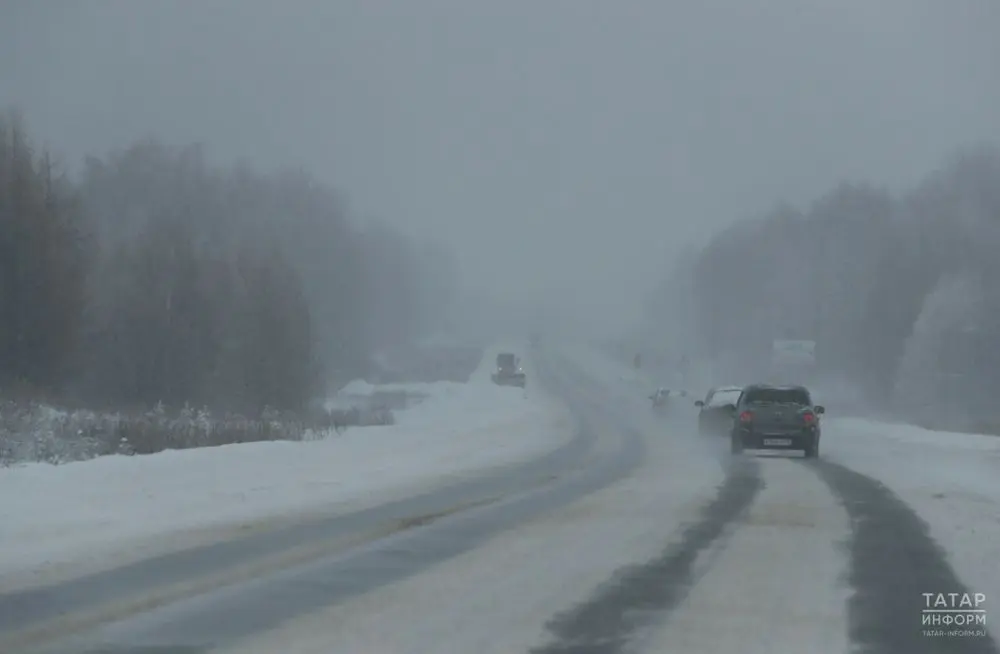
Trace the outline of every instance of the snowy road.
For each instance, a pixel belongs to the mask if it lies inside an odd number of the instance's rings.
[[[61,585],[34,595],[0,596],[0,636],[44,611],[53,615],[35,639],[77,631],[73,640],[36,650],[72,654],[270,654],[274,652],[371,654],[658,653],[997,652],[994,640],[984,635],[926,634],[921,624],[925,593],[978,593],[985,596],[986,621],[1000,590],[997,549],[1000,538],[1000,443],[987,438],[929,434],[909,428],[828,417],[819,462],[779,457],[730,457],[726,441],[696,437],[689,413],[665,421],[650,414],[643,392],[608,361],[554,354],[538,365],[550,390],[564,399],[581,424],[576,437],[556,452],[506,471],[332,520],[325,520],[150,566],[112,571],[88,586]],[[255,548],[267,557],[249,557],[246,567],[213,578],[213,565]],[[113,602],[115,584],[151,588],[139,597]],[[83,597],[91,599],[89,610],[49,611]]]

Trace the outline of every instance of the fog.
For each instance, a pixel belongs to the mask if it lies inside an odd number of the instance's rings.
[[[0,6],[0,104],[16,106],[27,116],[32,133],[70,164],[148,136],[173,145],[203,142],[213,161],[247,160],[264,169],[299,166],[340,191],[357,220],[373,216],[411,234],[447,245],[457,259],[463,288],[483,306],[504,306],[529,316],[536,312],[599,331],[621,330],[635,322],[647,297],[684,253],[735,220],[766,210],[780,200],[808,203],[843,179],[867,180],[893,190],[911,187],[961,145],[995,137],[1000,129],[1000,8],[990,0],[844,0],[737,0],[702,2],[568,0],[488,2],[429,0],[215,0],[48,2],[6,0]]]

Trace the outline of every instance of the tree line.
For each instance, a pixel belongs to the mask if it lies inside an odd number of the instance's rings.
[[[210,166],[200,145],[176,148],[149,141],[84,162],[82,173],[72,177],[30,141],[20,115],[0,115],[0,392],[99,408],[137,408],[192,405],[251,414],[265,409],[296,410],[318,397],[330,379],[345,380],[364,375],[374,352],[383,347],[407,343],[434,330],[451,299],[454,263],[438,245],[418,243],[374,220],[361,226],[349,216],[337,194],[301,170],[262,174],[244,166]]]
[[[815,339],[820,375],[850,381],[872,401],[916,414],[925,422],[973,422],[997,418],[994,399],[1000,391],[1000,173],[1000,148],[984,146],[960,151],[908,192],[894,194],[869,183],[842,183],[804,209],[781,204],[762,215],[737,222],[711,239],[702,250],[674,270],[649,303],[649,322],[672,324],[676,333],[687,335],[688,345],[736,375],[761,370],[773,338]]]

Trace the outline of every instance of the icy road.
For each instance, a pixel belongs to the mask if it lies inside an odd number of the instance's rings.
[[[234,526],[220,527],[210,542],[187,542],[183,551],[131,557],[124,566],[104,562],[84,575],[65,551],[65,570],[56,576],[30,556],[31,520],[12,514],[14,535],[0,531],[0,554],[30,571],[9,571],[0,590],[0,652],[58,652],[68,654],[332,654],[766,653],[770,654],[996,652],[992,621],[1000,610],[1000,439],[937,432],[827,416],[819,462],[783,457],[730,457],[726,440],[696,437],[692,411],[657,420],[628,371],[590,350],[564,348],[535,354],[527,394],[490,392],[503,409],[489,425],[439,424],[454,450],[425,434],[407,449],[403,437],[378,450],[344,448],[381,472],[354,478],[355,499],[326,514],[316,513],[336,497],[323,494],[321,470],[291,453],[274,465],[303,469],[307,493],[286,476],[277,495],[262,493],[261,503],[288,516],[272,523],[261,514],[242,538]],[[216,474],[253,477],[253,464],[238,446]],[[181,510],[153,500],[146,511],[162,510],[171,530],[186,529]],[[132,541],[170,538],[104,518]],[[374,451],[393,460],[392,469],[409,469],[406,483],[390,484],[386,464],[376,465]],[[75,527],[38,521],[36,532],[73,539]],[[62,472],[18,479],[29,494],[37,476],[66,490]],[[924,625],[926,608],[937,622],[972,619],[970,626]],[[951,603],[965,595],[980,602],[974,608]],[[460,443],[471,438],[479,458]],[[138,521],[140,508],[121,509]],[[329,474],[348,476],[346,463]],[[0,478],[0,492],[15,487]],[[60,554],[50,541],[39,545]]]

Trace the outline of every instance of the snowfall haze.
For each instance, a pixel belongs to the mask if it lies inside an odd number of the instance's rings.
[[[205,654],[369,652],[742,652],[1000,652],[994,609],[1000,580],[1000,0],[0,0],[0,652],[198,652]],[[755,384],[802,385],[796,395],[745,392]],[[986,610],[967,611],[968,596],[986,598]]]
[[[644,299],[682,252],[729,223],[782,201],[809,202],[841,179],[864,179],[894,189],[912,184],[958,146],[997,136],[1000,104],[1000,8],[989,0],[905,0],[828,2],[793,0],[703,2],[526,0],[492,3],[455,0],[301,0],[277,3],[269,0],[37,2],[7,0],[0,23],[0,104],[16,106],[30,117],[31,129],[69,163],[150,136],[171,143],[204,143],[215,159],[243,159],[263,168],[300,166],[340,190],[357,216],[379,218],[411,233],[445,243],[458,258],[463,286],[480,304],[512,307],[522,316],[557,315],[600,331],[632,322]]]

